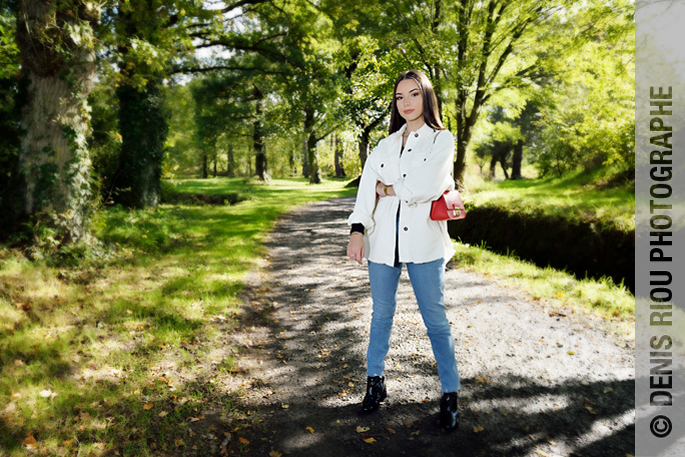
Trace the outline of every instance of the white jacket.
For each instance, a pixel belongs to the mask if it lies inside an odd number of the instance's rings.
[[[399,219],[399,262],[424,263],[442,258],[449,259],[455,252],[448,233],[446,221],[434,221],[430,219],[431,202],[437,199],[445,190],[454,189],[454,181],[451,175],[454,157],[454,136],[447,130],[434,130],[426,125],[409,135],[401,157],[402,134],[406,128],[406,124],[397,131],[380,141],[366,161],[361,178],[354,210],[348,220],[348,224],[359,223],[364,224],[365,257],[372,262],[393,266],[395,255],[396,224],[398,207],[401,205]],[[375,189],[377,181],[392,185],[397,196],[389,196],[377,199]]]

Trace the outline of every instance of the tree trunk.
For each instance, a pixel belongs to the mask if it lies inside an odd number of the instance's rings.
[[[164,147],[169,127],[163,112],[163,103],[158,81],[150,80],[145,87],[139,90],[128,84],[121,85],[116,91],[119,99],[119,126],[122,137],[121,152],[115,185],[119,190],[119,198],[126,206],[141,208],[159,204],[160,185]],[[207,156],[204,160],[203,178],[207,173]]]
[[[235,173],[235,159],[233,147],[231,143],[229,142],[228,146],[227,155],[227,177],[234,177]]]
[[[320,170],[318,164],[318,156],[316,147],[318,142],[313,131],[309,135],[307,143],[307,154],[309,166],[310,176],[310,184],[317,184],[321,183],[321,175]]]
[[[289,155],[289,163],[290,173],[291,175],[295,175],[296,171],[295,160],[295,149],[291,149]]]
[[[504,156],[500,158],[500,163],[503,170],[504,175],[507,180],[509,179],[509,176],[507,171],[506,156],[505,158]]]
[[[255,85],[254,91],[254,95],[256,102],[256,115],[253,124],[253,145],[255,152],[255,165],[256,175],[259,177],[260,181],[267,181],[267,164],[266,149],[263,132],[262,121],[262,113],[263,95]]]
[[[19,154],[19,162],[24,181],[23,196],[23,212],[30,216],[38,216],[38,220],[51,226],[55,231],[54,238],[62,242],[79,241],[86,236],[88,221],[88,204],[91,198],[90,179],[90,157],[86,142],[90,117],[87,96],[92,89],[96,71],[93,39],[73,41],[69,29],[75,27],[85,36],[92,38],[94,26],[100,18],[100,10],[92,4],[78,0],[74,2],[57,1],[21,0],[17,28],[17,42],[21,51],[22,74],[27,86],[26,101],[21,112],[21,126],[23,133]],[[76,13],[66,14],[67,6],[72,6]]]
[[[344,178],[346,175],[344,169],[344,152],[343,143],[340,139],[338,134],[334,134],[335,165],[336,175],[337,178]]]
[[[216,178],[217,176],[217,157],[216,150],[215,153],[213,155],[213,177]]]
[[[467,96],[465,91],[461,91],[456,101],[456,107],[457,111],[456,118],[457,122],[456,147],[456,158],[453,173],[456,185],[458,190],[463,190],[463,184],[466,167],[465,160],[467,147],[472,135],[473,127],[477,119],[482,98],[477,96],[469,116],[466,116],[466,108]]]
[[[521,170],[522,163],[523,145],[523,140],[519,139],[516,144],[514,148],[512,163],[512,171],[511,180],[522,179]]]
[[[359,157],[361,165],[361,169],[363,170],[365,163],[370,151],[370,146],[369,141],[371,130],[370,126],[366,126],[362,131],[358,137]]]
[[[302,158],[302,169],[303,177],[309,178],[309,169],[308,158],[307,135],[305,130],[303,135]]]
[[[204,149],[203,148],[202,159],[202,179],[207,179],[208,177],[208,155]]]

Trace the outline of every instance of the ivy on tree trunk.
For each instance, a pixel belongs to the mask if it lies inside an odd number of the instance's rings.
[[[94,4],[79,0],[22,0],[19,5],[20,11],[17,28],[17,42],[21,52],[23,78],[26,89],[26,99],[21,111],[22,137],[19,158],[20,169],[23,176],[23,212],[54,229],[52,237],[59,242],[74,242],[83,239],[87,233],[89,206],[91,196],[90,173],[90,157],[86,142],[90,112],[86,97],[92,89],[96,73],[94,27],[100,17],[100,9]]]

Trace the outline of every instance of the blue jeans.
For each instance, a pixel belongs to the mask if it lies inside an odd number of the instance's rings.
[[[460,381],[456,361],[454,343],[449,322],[446,315],[444,300],[444,258],[423,264],[406,263],[410,279],[422,317],[424,321],[438,367],[438,371],[443,392],[457,392],[460,386]],[[385,367],[384,359],[388,352],[393,321],[395,312],[398,286],[402,266],[394,267],[368,261],[368,267],[373,303],[373,309],[369,345],[367,353],[367,376],[381,376]]]

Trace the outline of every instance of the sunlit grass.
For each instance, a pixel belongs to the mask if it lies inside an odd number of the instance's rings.
[[[223,404],[237,405],[239,393],[230,387],[236,351],[226,340],[226,333],[240,324],[239,317],[243,303],[239,296],[248,272],[257,267],[264,252],[262,242],[279,216],[293,207],[311,201],[354,194],[355,189],[344,189],[345,181],[333,180],[314,186],[301,179],[274,180],[268,185],[236,179],[185,180],[174,184],[176,191],[194,193],[238,193],[246,199],[233,206],[164,206],[146,210],[111,208],[97,216],[95,225],[99,239],[116,247],[117,255],[101,262],[85,262],[73,267],[52,267],[46,262],[29,262],[20,254],[7,249],[0,251],[0,455],[23,456],[29,448],[41,455],[105,455],[115,451],[122,455],[167,454],[184,447],[177,439],[185,435],[189,416],[199,416],[209,403],[220,397]],[[234,407],[226,409],[226,420],[236,431],[245,427],[244,414],[233,414]]]
[[[532,178],[512,181],[511,180],[491,182],[481,177],[477,169],[470,167],[466,182],[466,198],[469,203],[478,206],[491,205],[505,208],[511,212],[536,215],[544,214],[553,217],[562,217],[571,222],[587,221],[598,222],[624,230],[635,230],[635,200],[633,187],[627,184],[622,186],[605,188],[597,185],[597,174],[586,173],[581,170],[569,173],[563,177]]]
[[[586,314],[592,313],[611,322],[616,334],[626,340],[634,340],[635,308],[635,298],[623,285],[616,285],[610,278],[594,279],[577,279],[571,274],[548,267],[543,269],[530,262],[521,260],[513,255],[499,255],[491,252],[484,246],[480,247],[454,242],[456,251],[453,261],[461,268],[487,275],[505,285],[518,288],[527,292],[533,299],[544,300],[557,306],[565,306]]]

